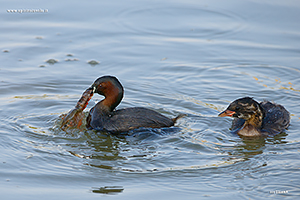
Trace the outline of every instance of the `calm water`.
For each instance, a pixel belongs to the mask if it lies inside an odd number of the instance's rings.
[[[299,108],[300,92],[300,4],[298,0],[274,1],[259,0],[245,1],[197,0],[157,1],[96,1],[85,3],[81,1],[50,1],[42,3],[38,1],[2,1],[0,13],[0,114],[0,185],[1,199],[98,199],[104,197],[108,199],[245,199],[297,199],[300,195],[300,133],[300,112]],[[60,131],[58,116],[72,109],[83,92],[97,77],[107,74],[116,75],[125,87],[125,97],[119,108],[134,106],[146,106],[172,117],[181,113],[188,115],[171,128],[134,131],[128,136],[118,137],[86,130],[74,130],[71,134]],[[291,113],[291,125],[288,131],[273,138],[261,139],[243,139],[229,132],[231,118],[218,118],[217,114],[233,100],[244,96],[251,96],[260,101],[267,99],[284,105]],[[23,13],[8,13],[6,9],[47,9],[47,12]],[[103,97],[95,95],[89,105],[86,112]],[[90,61],[99,63],[94,66]]]

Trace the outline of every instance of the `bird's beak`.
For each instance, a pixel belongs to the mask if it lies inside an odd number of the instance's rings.
[[[94,94],[95,92],[97,87],[93,84],[92,86],[93,92]]]
[[[226,116],[233,117],[231,116],[237,112],[234,111],[226,110],[222,112],[217,116],[221,117],[225,117]]]
[[[93,94],[95,93],[96,89],[96,87],[94,83],[89,89],[92,90]]]

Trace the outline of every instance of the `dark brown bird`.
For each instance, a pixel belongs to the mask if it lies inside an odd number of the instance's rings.
[[[221,112],[218,116],[223,117],[227,116],[235,118],[232,123],[232,127],[231,128],[232,132],[236,133],[242,136],[273,136],[282,132],[289,126],[290,120],[290,115],[288,111],[282,106],[278,104],[272,103],[268,101],[264,101],[259,103],[252,98],[248,97],[244,97],[236,100],[231,103],[225,111]]]
[[[123,97],[124,90],[121,84],[117,78],[112,76],[102,76],[95,81],[92,86],[95,92],[106,97],[101,101],[99,102],[91,109],[87,118],[87,128],[96,130],[101,131],[106,131],[112,133],[119,133],[124,132],[141,127],[150,128],[155,128],[168,127],[173,126],[176,121],[180,116],[173,119],[167,117],[155,111],[146,108],[140,107],[134,107],[116,110],[115,109],[120,103]]]

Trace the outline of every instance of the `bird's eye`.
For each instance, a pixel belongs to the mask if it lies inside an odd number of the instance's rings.
[[[240,110],[240,107],[238,106],[234,109],[236,110]]]

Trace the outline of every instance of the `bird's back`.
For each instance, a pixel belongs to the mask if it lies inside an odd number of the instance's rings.
[[[264,111],[264,117],[262,125],[262,132],[267,132],[268,135],[274,135],[278,134],[282,132],[287,128],[288,128],[290,121],[290,115],[288,111],[282,106],[278,104],[272,103],[268,101],[265,101],[260,103],[260,104]]]
[[[154,128],[169,127],[174,125],[174,120],[167,117],[153,110],[141,107],[132,107],[118,110],[111,112],[109,116],[104,116],[100,120],[98,115],[97,121],[91,121],[92,128],[98,130],[102,130],[107,131],[113,133],[119,133],[124,132],[141,127],[150,128]]]

